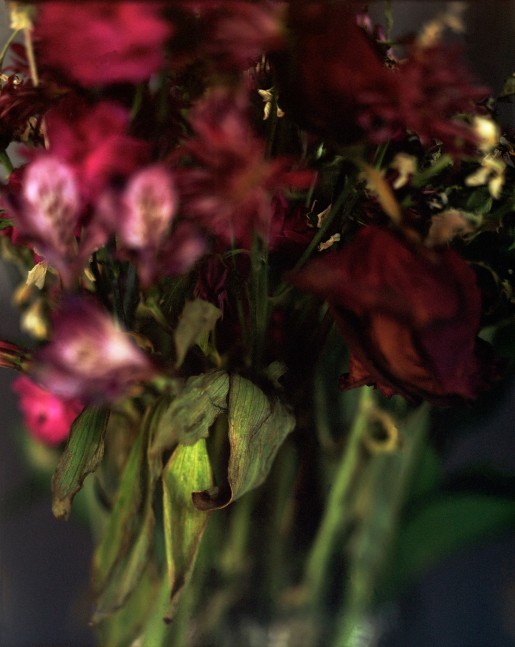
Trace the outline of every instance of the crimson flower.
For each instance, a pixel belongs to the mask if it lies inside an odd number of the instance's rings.
[[[73,80],[87,87],[120,82],[136,83],[147,79],[163,65],[163,45],[172,32],[171,26],[160,16],[162,2],[75,2],[47,1],[38,6],[35,34],[38,44],[38,58],[43,64],[58,70]]]
[[[135,383],[151,379],[157,372],[151,361],[130,338],[97,303],[90,299],[72,298],[63,304],[62,308],[56,313],[53,328],[53,339],[33,356],[33,373],[42,386],[64,400],[77,398],[85,403],[107,401],[113,400],[126,392]]]
[[[430,145],[435,140],[441,142],[452,153],[477,142],[471,127],[455,118],[457,114],[477,112],[476,102],[486,96],[487,90],[474,86],[457,50],[441,44],[429,47],[415,45],[409,50],[407,59],[393,69],[387,68],[374,42],[356,23],[356,17],[347,3],[291,3],[289,11],[290,49],[275,55],[279,84],[279,99],[282,107],[304,127],[344,144],[366,139],[374,143],[383,143],[409,130],[417,134],[423,145]]]
[[[361,230],[348,246],[315,259],[291,278],[294,284],[327,300],[336,323],[351,351],[350,372],[341,378],[341,389],[372,384],[388,396],[396,393],[412,400],[424,399],[438,405],[473,399],[497,377],[499,365],[490,355],[488,346],[476,338],[480,322],[481,300],[474,273],[458,254],[450,249],[433,250],[414,246],[392,232],[374,227],[368,227]]]
[[[49,141],[49,151],[72,167],[75,171],[80,185],[81,192],[85,197],[94,199],[110,180],[128,177],[148,156],[147,144],[127,134],[129,123],[129,112],[122,106],[114,102],[105,100],[93,105],[73,95],[69,95],[47,113],[46,118],[47,137]]]
[[[289,186],[306,187],[312,179],[312,173],[305,171],[289,172],[290,161],[281,157],[270,162],[265,158],[265,143],[255,136],[250,126],[246,112],[248,107],[246,98],[243,94],[235,95],[221,88],[217,88],[200,101],[192,111],[191,120],[194,136],[184,142],[182,153],[190,157],[195,165],[177,174],[185,213],[215,236],[228,243],[235,241],[244,246],[249,246],[254,232],[266,239],[272,214],[272,195]]]
[[[14,381],[12,388],[19,398],[19,406],[23,414],[25,424],[28,430],[35,438],[49,444],[58,444],[68,437],[72,423],[83,409],[83,404],[77,400],[64,400],[47,391],[39,386],[26,376],[21,376]]]

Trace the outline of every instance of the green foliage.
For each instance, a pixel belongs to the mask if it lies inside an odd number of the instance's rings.
[[[199,299],[186,302],[183,310],[179,318],[178,324],[174,335],[176,350],[176,367],[180,367],[185,357],[187,352],[193,345],[198,344],[204,341],[212,331],[221,315],[221,311],[209,302]]]
[[[254,384],[241,376],[233,375],[230,379],[230,385],[228,403],[228,428],[230,451],[228,470],[228,490],[222,489],[217,493],[206,491],[194,493],[194,503],[198,508],[208,510],[225,506],[245,493],[264,482],[277,452],[286,437],[294,429],[295,419],[285,406],[275,398],[269,398]]]
[[[103,457],[104,449],[104,439],[109,417],[109,409],[88,407],[80,415],[73,424],[67,445],[59,461],[52,480],[52,508],[54,515],[58,518],[68,518],[74,496],[80,490],[87,475],[95,471]]]
[[[212,487],[213,481],[205,440],[200,438],[194,445],[179,445],[174,451],[163,470],[162,480],[163,486],[163,503],[166,552],[169,580],[169,594],[170,602],[167,615],[170,619],[174,614],[179,596],[190,577],[201,540],[209,518],[208,513],[199,510],[193,505],[192,492],[200,490],[206,490]]]
[[[101,541],[96,550],[93,561],[93,584],[98,595],[97,606],[93,620],[98,621],[122,606],[139,582],[147,565],[154,540],[155,517],[153,507],[154,488],[160,473],[160,457],[156,458],[149,454],[147,450],[152,430],[156,421],[161,415],[162,401],[148,411],[139,434],[134,443],[122,475],[117,496]]]

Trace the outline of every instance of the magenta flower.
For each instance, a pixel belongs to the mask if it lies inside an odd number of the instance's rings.
[[[59,397],[66,399],[78,398],[85,403],[115,400],[136,383],[151,379],[157,372],[151,361],[131,339],[93,300],[74,298],[64,303],[63,307],[55,315],[53,340],[34,356],[33,372],[40,383],[47,389]]]
[[[49,444],[58,444],[68,437],[72,423],[83,409],[83,404],[77,400],[64,400],[47,391],[39,386],[26,376],[22,376],[15,380],[12,388],[19,397],[19,406],[24,418],[25,425],[30,433],[39,440]]]
[[[71,94],[46,114],[46,125],[50,152],[69,164],[75,171],[80,184],[81,194],[88,198],[94,200],[102,189],[112,180],[127,177],[148,158],[148,144],[127,134],[129,123],[129,113],[124,107],[111,101],[103,101],[92,105]]]
[[[162,2],[86,2],[82,3],[49,1],[39,5],[35,33],[38,44],[38,58],[44,64],[61,72],[70,78],[87,87],[120,82],[136,83],[147,79],[163,65],[163,45],[172,33],[172,28],[160,15]]]
[[[272,194],[289,186],[305,187],[312,180],[312,174],[306,171],[288,172],[289,160],[280,158],[270,161],[266,160],[264,143],[254,135],[246,116],[247,104],[246,97],[241,94],[236,96],[219,87],[202,99],[192,111],[191,122],[195,136],[185,142],[182,152],[195,161],[195,166],[184,171],[178,175],[185,213],[227,244],[235,241],[244,246],[249,246],[254,232],[266,239],[272,212]]]

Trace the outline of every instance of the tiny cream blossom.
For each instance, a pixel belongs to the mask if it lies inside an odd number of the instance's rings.
[[[484,153],[488,153],[499,144],[500,134],[500,127],[491,118],[475,115],[472,123],[473,129],[479,140],[478,145],[479,150]]]
[[[506,166],[505,162],[502,160],[498,151],[486,155],[481,161],[481,166],[464,180],[467,186],[475,186],[488,185],[489,192],[494,199],[500,199],[502,189],[504,182],[504,174]]]
[[[270,116],[274,102],[273,87],[268,90],[258,89],[258,92],[262,99],[264,103],[264,113],[263,120],[267,120]],[[276,116],[279,118],[283,117],[285,113],[279,106],[276,102],[275,106],[276,110]]]
[[[332,247],[335,243],[340,241],[341,237],[339,233],[335,233],[337,234],[333,234],[330,238],[325,241],[320,243],[318,246],[318,251],[323,251]]]
[[[390,167],[398,171],[399,175],[392,185],[394,189],[399,189],[406,185],[411,177],[417,172],[417,160],[414,156],[404,153],[398,153],[391,162]]]

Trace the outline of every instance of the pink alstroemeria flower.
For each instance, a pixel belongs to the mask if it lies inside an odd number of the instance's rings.
[[[188,222],[174,223],[178,205],[178,197],[173,176],[164,166],[157,164],[141,170],[131,177],[122,195],[106,194],[98,205],[98,221],[117,236],[121,257],[127,257],[135,263],[141,283],[146,288],[161,277],[188,271],[205,250],[205,242],[196,229]]]
[[[38,58],[43,64],[61,71],[68,77],[87,87],[120,82],[136,83],[147,79],[163,65],[163,45],[172,33],[172,26],[160,16],[163,4],[158,2],[63,2],[49,1],[39,5],[35,28],[35,37],[38,44]]]
[[[61,273],[64,283],[68,284],[71,277],[74,273],[78,255],[78,244],[76,232],[81,214],[82,205],[74,172],[68,165],[51,155],[45,154],[36,159],[25,168],[20,195],[6,195],[6,205],[13,220],[17,236],[31,244],[37,253]]]
[[[25,425],[30,433],[37,439],[51,445],[57,444],[67,439],[72,424],[84,407],[79,400],[64,400],[42,388],[25,375],[14,380],[12,388],[19,398],[19,407],[23,415]]]
[[[98,304],[91,299],[70,298],[55,315],[52,341],[33,356],[33,373],[42,385],[57,396],[66,399],[78,398],[85,403],[111,401],[123,394],[134,384],[151,379],[158,372],[151,361],[144,353]]]

